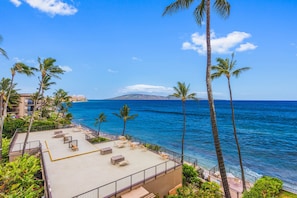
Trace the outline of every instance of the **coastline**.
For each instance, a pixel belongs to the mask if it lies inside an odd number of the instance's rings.
[[[296,116],[293,112],[297,107],[297,103],[293,102],[278,102],[272,101],[268,102],[258,101],[256,102],[252,101],[244,102],[240,101],[235,103],[236,107],[237,122],[239,129],[240,136],[245,141],[241,141],[244,152],[244,165],[246,170],[253,178],[268,175],[282,179],[287,185],[287,183],[296,188],[297,182],[294,178],[297,176],[292,165],[296,159],[294,156],[294,149],[297,145],[294,141],[296,126],[289,124],[296,121]],[[104,112],[107,116],[108,121],[102,125],[102,129],[113,135],[117,135],[121,133],[122,129],[122,121],[110,114],[118,111],[123,104],[128,104],[132,111],[141,115],[133,121],[128,121],[126,133],[143,141],[163,146],[175,152],[179,152],[180,146],[179,140],[182,123],[179,119],[183,117],[179,111],[180,101],[100,101],[92,101],[75,105],[73,110],[74,120],[91,128],[94,128],[94,120],[99,112]],[[209,119],[208,114],[207,101],[202,101],[198,103],[190,100],[187,104],[187,126],[185,150],[186,155],[197,158],[200,166],[208,170],[216,165],[216,157],[212,145],[212,137],[210,133]],[[228,101],[217,101],[218,124],[220,125],[220,135],[222,139],[222,146],[225,150],[223,151],[227,169],[235,170],[239,173],[239,167],[236,162],[236,151],[228,150],[233,146],[229,137],[233,137],[231,132],[227,130],[229,123],[229,105]]]

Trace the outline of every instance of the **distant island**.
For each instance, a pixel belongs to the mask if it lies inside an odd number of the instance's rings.
[[[108,99],[106,100],[178,100],[178,98],[170,96],[159,96],[155,95],[139,94],[126,94],[128,95],[124,95]]]

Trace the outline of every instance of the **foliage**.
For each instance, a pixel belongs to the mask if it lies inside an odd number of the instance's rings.
[[[132,120],[136,118],[138,115],[139,114],[129,115],[130,113],[130,109],[126,103],[120,110],[120,111],[119,115],[118,113],[112,113],[116,116],[123,120],[124,124],[123,130],[122,132],[122,136],[126,135],[125,134],[126,127],[126,123],[128,120]]]
[[[95,143],[99,143],[103,142],[108,141],[108,139],[103,137],[97,137],[89,139],[88,140],[89,142],[93,144]]]
[[[223,197],[222,194],[221,190],[220,192],[220,187],[217,183],[213,182],[204,182],[201,186],[201,187],[198,192],[197,194],[197,198],[202,198],[206,197],[219,198]]]
[[[201,181],[198,177],[198,173],[193,166],[186,164],[184,164],[183,167],[183,184],[187,185],[191,184],[198,187],[200,186],[202,182]]]
[[[161,147],[157,145],[147,143],[143,145],[148,148],[148,149],[154,151],[158,151],[156,152],[160,151]]]
[[[98,132],[97,130],[98,136],[100,131],[101,125],[102,122],[106,122],[107,121],[106,116],[102,111],[95,120],[95,124],[93,125],[97,126],[98,124]]]
[[[33,156],[25,155],[22,157],[18,157],[15,161],[5,164],[1,164],[0,171],[0,197],[42,197],[43,193],[43,184],[42,180],[38,179],[35,175],[41,171],[40,163],[39,159]]]
[[[7,117],[4,123],[3,132],[3,137],[11,138],[16,130],[17,129],[21,129],[25,130],[27,127],[26,122],[27,124],[26,120],[25,120],[21,118],[17,118],[13,119],[9,117]]]
[[[2,163],[4,163],[8,162],[9,158],[9,147],[10,139],[4,138],[2,140]]]
[[[192,185],[184,186],[180,188],[177,189],[177,194],[175,195],[170,195],[166,197],[169,198],[223,198],[221,190],[220,192],[220,187],[217,183],[213,182],[206,182],[202,184],[200,188],[196,188],[198,187]]]
[[[251,187],[250,191],[246,191],[243,195],[243,198],[252,198],[256,197],[261,198],[267,198],[276,197],[280,192],[282,188],[283,183],[280,179],[267,176],[263,176],[263,177],[256,181],[256,182],[252,188]]]
[[[169,195],[165,197],[167,198],[193,198],[198,197],[195,194],[194,190],[192,189],[195,189],[189,186],[185,186],[177,189],[177,194],[175,195]]]

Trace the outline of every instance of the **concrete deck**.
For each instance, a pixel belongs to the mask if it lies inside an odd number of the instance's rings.
[[[124,178],[117,183],[117,189],[125,188],[129,186],[131,182],[136,183],[143,180],[145,176],[147,178],[172,167],[176,166],[175,162],[165,159],[165,160],[158,154],[138,148],[132,149],[127,142],[123,148],[114,147],[115,141],[113,141],[97,144],[92,144],[85,140],[86,131],[73,128],[69,128],[67,129],[60,129],[68,136],[72,136],[72,139],[78,141],[78,151],[72,151],[68,143],[64,144],[63,138],[54,138],[54,132],[59,130],[54,130],[39,132],[34,132],[30,133],[28,141],[32,141],[39,140],[42,145],[46,168],[52,195],[53,198],[69,198],[122,178]],[[127,166],[112,165],[110,161],[111,157],[122,154],[129,163]],[[100,189],[100,197],[103,197],[114,192],[116,185],[113,183],[103,188]],[[112,153],[104,155],[100,155],[100,149],[107,147],[112,147]],[[24,142],[25,134],[19,134],[15,143],[20,143]],[[89,193],[88,197],[97,197],[97,191]],[[132,178],[127,176],[146,169],[149,170],[135,174]]]

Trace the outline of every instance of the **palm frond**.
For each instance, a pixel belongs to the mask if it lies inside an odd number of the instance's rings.
[[[196,22],[198,25],[202,25],[203,19],[206,12],[206,4],[205,0],[201,0],[200,4],[196,7],[194,11],[194,15]]]
[[[194,1],[195,0],[177,0],[171,4],[165,8],[165,9],[162,15],[163,16],[167,14],[171,14],[176,12],[180,10],[181,9],[185,9],[189,7]]]
[[[230,5],[228,1],[226,0],[215,0],[214,5],[215,8],[219,15],[220,15],[224,18],[227,18],[230,14]]]

